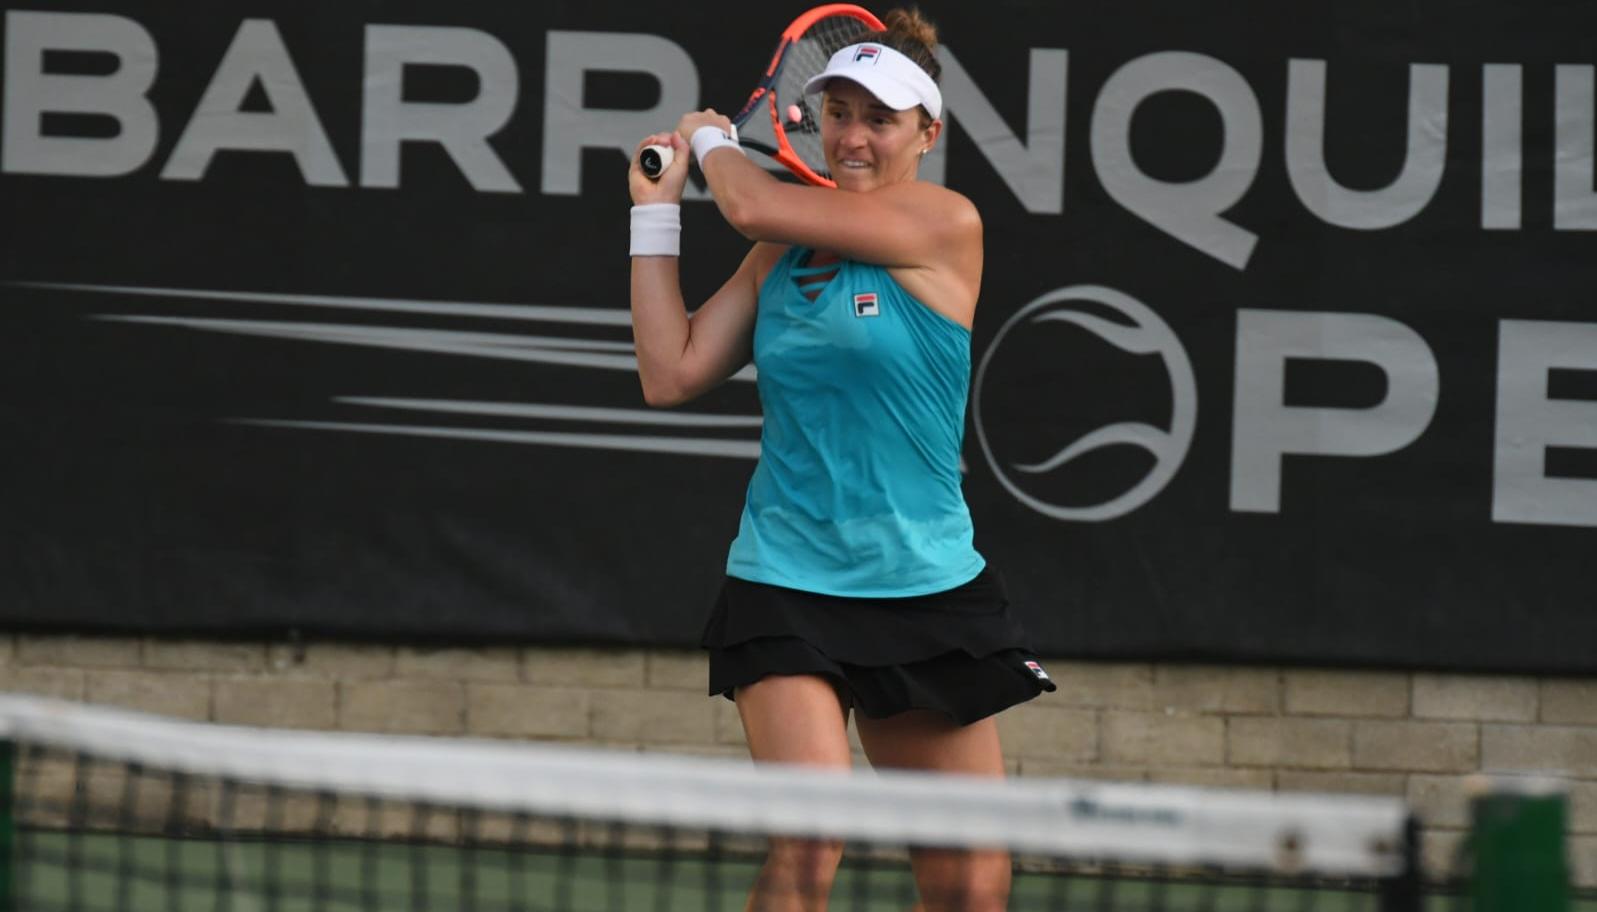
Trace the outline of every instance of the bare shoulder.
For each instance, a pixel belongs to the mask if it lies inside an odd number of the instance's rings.
[[[973,203],[962,194],[929,182],[915,181],[875,191],[899,193],[904,206],[914,207],[916,222],[924,231],[916,260],[889,271],[909,293],[931,309],[968,328],[972,326],[980,288],[983,265],[983,228],[979,212]]]
[[[930,181],[914,180],[889,185],[871,192],[883,195],[892,204],[912,208],[920,215],[936,219],[936,223],[956,231],[980,231],[982,222],[979,211],[971,200],[963,194]]]
[[[740,268],[748,270],[753,281],[756,292],[764,283],[766,277],[774,266],[792,245],[762,241],[754,244]]]

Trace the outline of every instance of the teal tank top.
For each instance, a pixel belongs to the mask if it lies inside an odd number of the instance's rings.
[[[973,528],[961,487],[960,462],[971,366],[969,330],[912,298],[883,267],[846,260],[820,267],[805,267],[811,251],[794,247],[773,266],[760,291],[752,346],[764,419],[760,455],[726,566],[729,576],[823,594],[857,597],[904,597],[943,591],[971,581],[986,564],[973,545]],[[836,270],[813,302],[800,291]]]

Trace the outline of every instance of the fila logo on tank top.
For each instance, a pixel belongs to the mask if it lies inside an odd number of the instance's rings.
[[[811,251],[793,247],[774,265],[761,288],[754,334],[754,354],[763,413],[762,452],[728,561],[729,576],[836,595],[890,597],[943,591],[970,581],[985,564],[973,547],[970,517],[962,495],[959,467],[971,366],[969,330],[913,298],[884,267],[846,260],[810,266]]]

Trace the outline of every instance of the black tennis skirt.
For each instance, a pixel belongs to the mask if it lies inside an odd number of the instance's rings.
[[[736,689],[770,675],[809,674],[830,679],[855,710],[876,719],[913,709],[940,711],[962,726],[1056,688],[1026,644],[1025,632],[1012,616],[1000,577],[987,568],[970,582],[945,592],[905,598],[856,598],[825,595],[727,577],[700,640],[710,655],[709,693],[733,697]]]

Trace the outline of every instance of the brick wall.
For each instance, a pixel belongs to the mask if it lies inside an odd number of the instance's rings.
[[[1048,662],[1060,690],[999,717],[1012,773],[1274,789],[1387,794],[1407,797],[1426,821],[1426,862],[1439,871],[1456,850],[1466,822],[1465,779],[1482,770],[1559,770],[1573,778],[1571,805],[1573,858],[1579,882],[1597,887],[1597,680],[1184,665]],[[116,705],[199,720],[296,728],[554,740],[617,748],[745,757],[736,712],[728,701],[704,697],[705,664],[696,652],[574,649],[428,649],[324,643],[294,644],[29,636],[0,637],[0,688]]]

